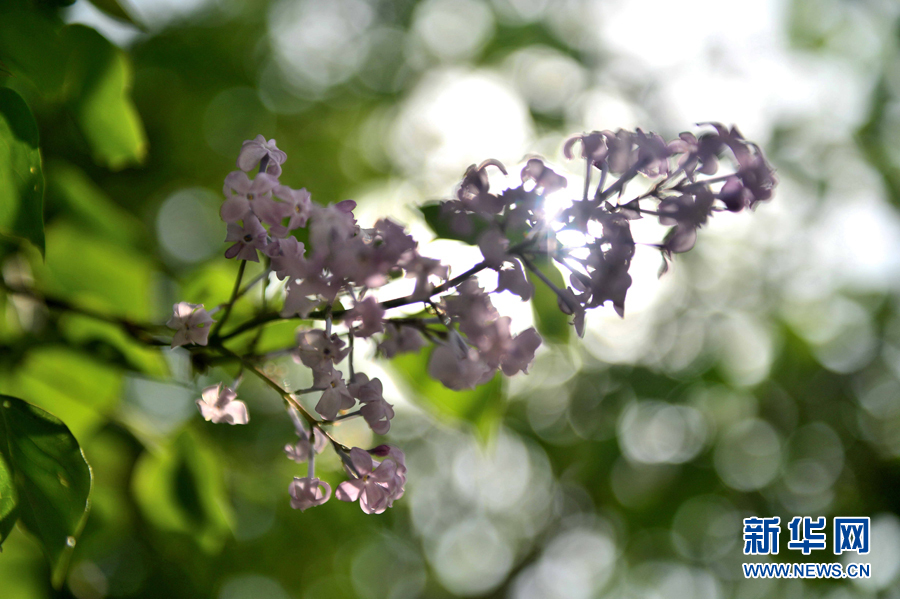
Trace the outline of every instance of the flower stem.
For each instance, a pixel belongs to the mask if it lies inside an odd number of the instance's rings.
[[[242,260],[240,264],[237,276],[231,297],[225,308],[223,316],[216,324],[210,335],[211,339],[216,340],[220,337],[218,334],[224,324],[227,320],[231,312],[233,306],[238,296],[241,282],[246,266],[246,260]]]
[[[219,344],[210,343],[210,347],[225,355],[227,355],[240,361],[246,370],[250,371],[282,397],[284,401],[295,408],[303,417],[311,427],[316,428],[329,439],[334,446],[344,451],[349,451],[349,447],[344,445],[332,437],[327,431],[322,428],[322,423],[315,419],[306,409],[303,405],[299,402],[288,392],[270,378],[254,364],[241,356]]]

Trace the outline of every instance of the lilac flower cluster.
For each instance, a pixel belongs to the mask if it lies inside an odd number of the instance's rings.
[[[690,250],[696,241],[697,231],[717,211],[739,212],[771,197],[776,180],[758,145],[745,141],[739,131],[712,122],[710,130],[700,134],[684,133],[667,144],[660,135],[641,131],[595,131],[570,138],[563,147],[566,158],[575,159],[577,145],[586,168],[583,197],[558,214],[547,210],[546,197],[567,188],[567,181],[538,158],[530,158],[521,172],[522,185],[496,194],[490,191],[487,168],[493,166],[506,173],[504,166],[493,159],[468,170],[454,200],[442,203],[442,215],[458,235],[465,236],[479,230],[477,241],[487,266],[498,271],[499,288],[529,299],[533,289],[525,274],[526,269],[556,291],[560,310],[574,316],[573,323],[580,337],[584,334],[586,310],[609,302],[620,316],[624,316],[625,297],[632,281],[629,271],[636,247],[629,222],[646,214],[656,216],[661,224],[672,227],[660,243],[645,243],[662,251],[665,267],[672,254]],[[551,257],[560,270],[568,274],[569,284],[565,289],[554,286],[532,263],[539,257]],[[653,182],[648,191],[628,201],[623,201],[627,184],[638,176]],[[559,233],[572,230],[581,234],[584,241],[574,248],[560,242]],[[716,175],[725,156],[730,157],[735,171],[717,177],[701,178],[697,175]],[[600,171],[595,194],[590,194],[593,171]],[[652,200],[658,203],[655,211],[643,207]]]
[[[478,246],[484,259],[455,278],[441,261],[420,256],[417,243],[400,225],[385,217],[366,228],[357,223],[351,199],[323,206],[312,202],[309,192],[279,183],[286,154],[262,136],[244,143],[237,160],[238,169],[226,176],[220,213],[227,226],[225,257],[242,261],[231,300],[210,312],[197,304],[177,303],[168,326],[176,330],[171,346],[197,344],[239,361],[241,372],[249,369],[283,396],[300,441],[284,448],[290,460],[309,463],[308,475],[290,483],[291,506],[303,510],[327,502],[332,486],[314,476],[315,456],[330,443],[341,458],[349,477],[333,493],[342,501],[358,501],[365,513],[381,513],[403,494],[406,477],[405,457],[399,449],[382,444],[370,450],[346,447],[333,436],[337,422],[360,415],[376,435],[389,432],[394,409],[384,398],[382,382],[353,369],[354,340],[371,341],[386,358],[432,346],[427,373],[452,390],[470,389],[497,376],[527,372],[542,339],[533,327],[515,334],[510,317],[501,315],[492,302],[493,293],[507,291],[527,302],[539,284],[551,289],[579,335],[584,335],[586,311],[609,302],[621,317],[632,280],[629,270],[637,246],[629,222],[650,214],[671,229],[662,241],[643,244],[661,251],[666,266],[672,254],[692,249],[699,229],[717,211],[739,212],[771,197],[775,182],[772,170],[757,145],[746,141],[736,129],[712,123],[699,134],[685,133],[667,144],[658,134],[620,130],[592,132],[569,139],[563,150],[573,160],[577,146],[585,163],[584,194],[560,210],[547,197],[565,192],[569,182],[537,157],[529,159],[520,172],[521,183],[495,194],[490,187],[490,168],[507,177],[505,165],[493,159],[467,169],[454,198],[439,205],[440,219],[454,237]],[[312,388],[291,391],[282,387],[256,365],[266,358],[249,352],[238,356],[223,343],[274,320],[294,318],[322,321],[322,328],[299,328],[294,346],[284,350],[312,373]],[[245,264],[262,258],[267,271],[247,288],[273,274],[284,283],[284,301],[279,311],[261,314],[221,334],[239,292]],[[206,388],[198,405],[207,421],[246,424],[247,410],[231,388],[221,385]],[[398,276],[415,280],[413,293],[383,301],[377,294]],[[639,177],[650,181],[649,190],[625,201],[626,184]],[[484,270],[496,271],[497,288],[486,291],[474,276]],[[567,276],[568,284],[557,285],[540,265],[553,264]],[[424,309],[415,316],[390,316],[393,309],[418,304]],[[320,394],[313,410],[306,410],[297,397],[310,393]],[[723,161],[734,167],[726,174],[717,174]],[[594,171],[600,171],[595,193],[590,193]],[[562,243],[574,234],[584,243]],[[218,309],[224,312],[217,322],[211,317]]]

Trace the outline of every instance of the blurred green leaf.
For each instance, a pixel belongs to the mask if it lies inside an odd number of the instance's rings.
[[[21,522],[38,540],[51,563],[53,585],[58,588],[63,582],[72,550],[87,518],[92,480],[91,470],[77,441],[63,422],[49,413],[14,397],[0,396],[0,455],[13,475],[18,499],[17,508]]]
[[[44,409],[50,409],[67,423],[70,429],[81,438],[86,437],[102,424],[118,405],[122,386],[121,372],[80,353],[63,347],[45,347],[31,350],[23,362],[16,367],[14,372],[1,374],[0,392],[33,398],[33,402]]]
[[[10,89],[0,87],[0,234],[26,239],[32,242],[43,254],[45,250],[43,215],[43,199],[44,185],[37,124],[27,104],[17,93]]]
[[[560,343],[568,343],[571,327],[569,321],[571,317],[565,314],[559,309],[557,294],[533,274],[529,272],[529,279],[535,287],[535,292],[531,302],[535,323],[537,329],[545,341]],[[544,275],[560,289],[565,289],[567,286],[560,271],[554,266],[550,260],[546,259],[536,259],[532,262]]]
[[[403,379],[415,393],[415,401],[437,415],[467,422],[471,424],[483,440],[489,439],[498,428],[506,408],[506,400],[501,383],[501,375],[496,375],[487,383],[479,386],[472,390],[454,391],[447,388],[428,374],[428,367],[431,351],[422,350],[418,353],[406,353],[395,356],[390,363],[395,371],[402,375]]]
[[[154,288],[154,268],[147,258],[107,239],[91,236],[85,229],[66,222],[58,222],[47,229],[47,256],[45,265],[35,265],[35,272],[47,292],[69,298],[80,305],[143,321],[150,320],[155,313]]]
[[[145,232],[142,223],[133,215],[118,205],[80,169],[69,163],[61,161],[55,161],[45,165],[45,171],[47,182],[47,204],[53,206],[55,210],[62,210],[73,217],[72,220],[84,225],[106,238],[123,244],[136,245]]]
[[[13,472],[3,459],[0,457],[0,546],[8,536],[19,517],[18,508],[18,499],[15,487],[14,476]]]
[[[892,128],[886,125],[889,108],[894,100],[894,95],[890,89],[886,79],[882,77],[877,83],[871,97],[867,120],[856,133],[856,141],[868,161],[878,172],[889,193],[889,197],[895,206],[900,205],[900,167],[885,141],[886,136],[890,135]]]
[[[133,493],[147,520],[163,531],[184,533],[191,536],[203,550],[211,553],[219,551],[231,530],[231,517],[223,482],[220,461],[207,446],[188,431],[183,431],[170,445],[143,454],[136,464],[132,481]]]
[[[295,347],[297,343],[296,333],[298,328],[312,328],[312,321],[298,320],[292,319],[290,320],[281,320],[265,324],[261,328],[260,338],[255,346],[254,353],[259,354],[282,350],[288,347]],[[250,343],[256,336],[259,329],[251,329],[234,338],[233,343],[238,344],[240,351],[249,350]]]
[[[117,170],[143,162],[147,149],[147,141],[141,119],[130,97],[132,77],[130,64],[124,53],[113,45],[95,30],[79,25],[70,25],[63,30],[62,38],[69,55],[69,68],[66,74],[66,90],[74,116],[90,147],[96,163]]]
[[[106,14],[110,16],[133,25],[137,27],[142,28],[141,24],[135,21],[129,12],[123,7],[128,4],[118,0],[90,0],[91,4]]]
[[[122,330],[118,325],[76,314],[66,314],[60,318],[59,329],[70,343],[77,345],[80,350],[108,364],[112,364],[155,377],[166,377],[169,373],[169,369],[160,348],[147,346],[136,341]]]
[[[13,10],[0,12],[0,58],[13,76],[21,77],[31,82],[45,98],[52,99],[57,97],[62,89],[66,64],[66,57],[56,31],[56,23],[40,13]]]
[[[489,223],[480,217],[473,215],[469,217],[472,224],[472,231],[466,234],[462,234],[455,231],[450,225],[450,220],[442,213],[441,204],[435,204],[423,205],[418,208],[423,215],[427,224],[439,238],[450,239],[462,241],[471,245],[477,245],[477,240],[481,233],[488,228]]]

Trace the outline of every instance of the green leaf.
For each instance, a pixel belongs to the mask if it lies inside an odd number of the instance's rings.
[[[146,155],[147,142],[142,122],[129,94],[132,80],[131,66],[123,52],[94,30],[80,25],[71,25],[64,29],[61,36],[70,56],[66,82],[66,94],[70,101],[73,114],[91,149],[95,162],[115,170],[142,163]]]
[[[131,24],[139,28],[143,28],[131,15],[124,7],[123,4],[127,4],[117,0],[90,0],[91,4],[106,14],[117,19]]]
[[[148,258],[126,247],[113,243],[108,239],[91,236],[85,229],[66,222],[56,221],[47,231],[47,257],[45,266],[35,265],[35,273],[45,291],[50,294],[64,296],[83,306],[140,321],[150,320],[155,316],[154,283],[155,268]]]
[[[58,346],[32,348],[12,373],[0,372],[0,393],[32,398],[34,404],[45,409],[52,409],[55,414],[66,422],[70,430],[81,438],[88,436],[104,423],[119,404],[122,387],[122,376],[121,372],[82,353]]]
[[[43,254],[45,248],[43,214],[43,201],[44,185],[37,124],[27,104],[14,90],[0,87],[0,234],[30,240]]]
[[[0,57],[11,74],[31,82],[45,99],[56,99],[62,90],[66,65],[66,56],[59,39],[53,22],[36,12],[19,10],[0,11]]]
[[[171,445],[142,455],[136,464],[132,481],[134,495],[145,517],[160,530],[188,534],[206,551],[211,553],[220,550],[231,530],[231,516],[226,497],[220,460],[188,431],[183,431]]]
[[[135,216],[117,204],[80,169],[73,165],[59,160],[49,162],[44,166],[47,183],[47,204],[53,206],[55,210],[63,211],[75,221],[102,235],[105,238],[126,245],[136,246],[142,238],[146,238],[147,234],[143,225]]]
[[[418,207],[428,225],[437,237],[462,241],[471,245],[477,245],[477,238],[490,226],[488,222],[482,218],[474,215],[470,215],[472,226],[471,232],[461,234],[457,232],[450,226],[450,222],[442,212],[441,204],[438,203],[434,204],[428,204]]]
[[[20,521],[37,539],[51,564],[53,585],[58,588],[64,580],[69,558],[89,513],[92,476],[90,468],[77,441],[63,422],[49,413],[20,399],[8,396],[0,396],[0,455],[14,482]],[[8,525],[4,521],[0,527],[5,529]]]
[[[569,321],[571,317],[565,314],[559,309],[557,294],[537,277],[529,271],[528,275],[535,288],[535,292],[531,302],[536,328],[546,342],[568,343],[571,327]],[[546,258],[533,260],[533,264],[552,282],[560,289],[565,289],[567,286],[560,271]]]
[[[165,377],[169,375],[169,370],[161,349],[157,347],[149,347],[136,341],[115,324],[72,313],[61,315],[58,324],[59,329],[69,342],[79,347],[81,351],[99,361],[131,370],[155,377]]]
[[[389,362],[395,370],[415,393],[415,401],[437,415],[470,423],[484,440],[489,439],[499,426],[506,408],[506,399],[502,389],[502,376],[498,373],[488,382],[472,390],[454,391],[447,388],[428,374],[428,363],[431,352],[423,350],[418,353],[407,353],[398,355]]]
[[[14,474],[3,458],[0,458],[0,546],[6,538],[7,538],[19,516],[18,509],[18,499],[15,487],[14,478]]]

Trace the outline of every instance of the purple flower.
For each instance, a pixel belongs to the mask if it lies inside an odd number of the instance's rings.
[[[245,218],[251,211],[264,221],[271,224],[273,205],[277,205],[271,197],[272,191],[278,184],[276,177],[263,173],[259,174],[251,181],[245,173],[240,171],[235,171],[226,176],[223,191],[227,199],[220,209],[220,214],[223,220],[228,223],[235,223]]]
[[[295,408],[289,406],[288,411],[299,439],[295,445],[285,444],[284,451],[288,458],[298,463],[308,462],[315,454],[321,454],[327,445],[328,440],[319,428],[315,428],[312,435],[312,442],[304,424]]]
[[[407,257],[402,260],[400,264],[405,271],[408,278],[415,278],[416,282],[412,297],[418,299],[424,299],[429,298],[434,287],[429,279],[432,277],[437,277],[441,279],[446,279],[449,273],[449,268],[437,260],[420,256],[418,253],[410,252]]]
[[[199,409],[205,420],[215,423],[242,424],[248,424],[249,416],[246,406],[242,401],[236,400],[236,391],[220,383],[203,389],[201,399],[196,400]]]
[[[671,151],[661,136],[655,133],[644,133],[639,127],[634,135],[633,139],[637,147],[638,158],[638,162],[643,165],[638,171],[650,177],[664,176],[668,174],[668,158],[671,154]]]
[[[556,191],[566,188],[567,184],[567,180],[545,165],[543,161],[537,158],[533,158],[527,161],[526,165],[521,172],[521,176],[523,183],[527,181],[533,181],[535,184],[535,189],[541,189],[541,195],[548,195]]]
[[[318,304],[319,302],[318,298],[310,299],[310,296],[316,293],[314,286],[310,279],[305,279],[299,282],[291,278],[286,286],[286,296],[283,308],[280,314],[283,318],[287,318],[298,314],[301,318],[305,318]]]
[[[295,190],[283,185],[274,188],[274,195],[282,201],[278,206],[279,220],[273,223],[271,231],[274,236],[285,237],[294,229],[305,227],[312,213],[311,194],[305,189]],[[282,225],[281,221],[285,218],[289,218],[287,225]]]
[[[535,352],[542,342],[541,337],[533,327],[518,334],[508,345],[504,354],[501,358],[501,369],[505,375],[511,376],[519,372],[526,372],[531,363],[534,359]]]
[[[507,249],[509,245],[509,241],[499,229],[491,228],[480,236],[478,241],[478,245],[484,257],[484,261],[490,268],[499,269],[508,258]]]
[[[331,489],[329,484],[314,477],[305,477],[303,478],[295,477],[289,487],[289,493],[291,497],[291,507],[303,511],[309,508],[323,504],[328,501],[331,495]]]
[[[344,341],[335,333],[329,337],[324,330],[318,329],[302,331],[297,333],[298,349],[295,354],[295,360],[314,370],[322,368],[327,365],[336,364],[343,360],[349,352],[349,347],[345,347]]]
[[[394,416],[392,405],[386,402],[383,397],[383,386],[380,380],[376,378],[370,381],[364,373],[357,373],[353,381],[349,386],[349,390],[352,396],[358,399],[362,404],[360,412],[372,430],[378,434],[386,434],[390,428],[390,421]]]
[[[407,479],[406,475],[407,471],[404,452],[396,447],[388,445],[381,445],[369,450],[369,454],[391,460],[395,463],[394,477],[388,484],[389,497],[387,507],[392,507],[394,501],[402,497],[405,491],[404,487]]]
[[[477,385],[485,383],[493,377],[495,371],[479,358],[478,352],[470,348],[461,358],[454,347],[440,345],[435,348],[429,360],[428,371],[429,375],[444,384],[447,388],[457,391],[465,389],[474,389]]]
[[[718,169],[718,155],[724,146],[718,135],[712,134],[703,134],[699,139],[693,134],[689,132],[684,132],[679,135],[679,139],[669,142],[668,147],[673,154],[682,154],[677,166],[685,172],[689,180],[693,180],[694,171],[708,175],[715,174]]]
[[[563,151],[567,159],[571,160],[575,157],[573,151],[574,144],[580,141],[582,146],[581,156],[586,159],[590,159],[593,165],[599,167],[605,159],[608,153],[606,138],[602,132],[595,131],[588,134],[584,134],[571,137],[565,141]]]
[[[444,298],[447,314],[457,322],[460,330],[472,341],[477,341],[483,334],[483,329],[498,318],[499,314],[492,303],[490,298],[473,278],[465,281],[457,287],[458,294],[454,296],[448,296]]]
[[[312,249],[317,255],[328,255],[332,253],[333,248],[341,246],[358,233],[358,228],[352,212],[356,202],[344,201],[337,204],[324,207],[312,204],[312,213],[309,228],[310,233],[309,237]]]
[[[335,493],[336,498],[342,501],[351,502],[359,500],[362,511],[368,514],[376,514],[383,513],[393,499],[391,487],[396,484],[396,476],[397,464],[391,459],[386,459],[380,463],[375,462],[366,451],[360,448],[355,447],[350,450],[349,458],[350,466],[347,470],[355,477],[350,480],[342,482],[338,487]]]
[[[419,331],[415,328],[411,326],[404,326],[391,323],[388,323],[386,329],[387,335],[377,347],[383,356],[387,358],[391,358],[400,353],[417,352],[427,344]]]
[[[353,407],[355,402],[344,381],[340,372],[329,365],[329,370],[321,371],[315,386],[324,385],[325,389],[319,401],[315,407],[315,411],[327,420],[334,420],[339,412]]]
[[[374,297],[370,296],[355,304],[353,308],[348,311],[345,317],[346,322],[352,324],[358,322],[362,323],[354,326],[353,333],[355,337],[370,337],[376,333],[380,333],[384,331],[383,319],[385,312],[378,302]]]
[[[266,246],[265,252],[271,259],[271,267],[279,279],[302,279],[310,276],[320,269],[305,259],[305,249],[304,244],[293,237],[288,237],[284,239],[275,239]]]
[[[503,209],[504,203],[496,196],[489,193],[489,178],[486,170],[488,166],[494,166],[506,176],[507,172],[503,164],[494,159],[487,159],[478,166],[472,165],[466,170],[460,187],[457,192],[457,196],[463,207],[467,210],[478,213],[497,214]]]
[[[693,248],[697,237],[697,228],[688,225],[680,224],[671,229],[664,239],[660,249],[670,253],[681,253],[686,252]]]
[[[207,345],[210,326],[214,321],[201,304],[192,304],[185,302],[179,302],[173,306],[173,315],[168,321],[166,326],[176,330],[172,340],[171,348],[188,344]]]
[[[524,301],[530,300],[534,292],[534,286],[527,278],[521,265],[518,260],[512,260],[513,267],[504,269],[498,271],[498,286],[496,290],[498,292],[506,290],[518,296]]]
[[[249,215],[244,218],[244,227],[231,223],[227,224],[227,231],[226,242],[236,242],[225,251],[225,257],[258,262],[257,250],[265,250],[267,242],[267,232],[256,217]]]
[[[276,177],[281,175],[281,166],[287,159],[287,154],[277,148],[275,139],[268,140],[262,135],[258,135],[255,139],[243,142],[237,161],[238,168],[247,172],[253,170],[264,158],[265,160],[261,170]]]
[[[483,334],[478,340],[479,359],[493,370],[500,367],[507,376],[511,376],[521,371],[526,372],[528,367],[533,360],[535,351],[542,341],[534,328],[530,328],[513,338],[510,333],[511,318],[507,317],[502,317],[484,327]]]

